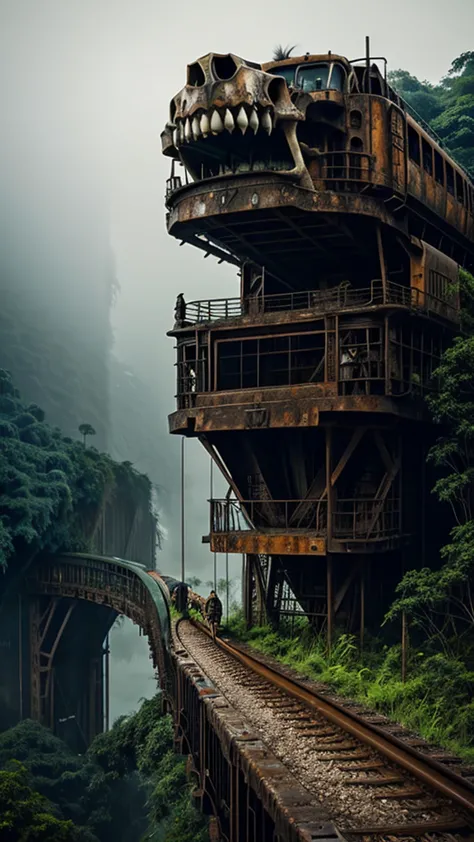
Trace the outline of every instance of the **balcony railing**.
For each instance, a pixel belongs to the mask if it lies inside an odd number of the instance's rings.
[[[211,533],[230,533],[254,530],[261,532],[307,530],[321,536],[328,536],[327,500],[290,499],[284,500],[255,500],[211,499]],[[361,542],[385,540],[400,535],[400,511],[399,500],[391,498],[386,500],[355,498],[337,499],[332,516],[332,538],[342,541]]]
[[[341,285],[331,289],[303,291],[275,294],[242,300],[236,297],[232,298],[194,301],[186,303],[185,310],[184,323],[191,324],[237,319],[244,316],[257,317],[267,314],[300,310],[307,310],[319,314],[331,313],[373,306],[394,305],[435,312],[444,315],[448,318],[455,320],[457,309],[445,301],[415,288],[404,286],[388,281],[384,288],[381,280],[375,279],[368,287],[354,288],[348,285]]]
[[[335,182],[362,182],[367,183],[372,181],[373,165],[374,157],[366,153],[354,150],[349,151],[343,150],[326,153],[320,156],[321,172],[321,178],[326,181]],[[380,183],[380,173],[377,173],[377,182]],[[387,178],[386,183],[390,184]]]
[[[318,534],[326,534],[327,520],[326,509],[326,501],[302,500],[251,500],[241,501],[234,499],[211,500],[211,532],[238,532],[254,529],[263,530],[307,529],[314,531]]]

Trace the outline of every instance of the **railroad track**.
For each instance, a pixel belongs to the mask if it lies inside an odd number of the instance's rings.
[[[177,628],[179,641],[234,705],[240,708],[268,745],[291,770],[303,785],[328,807],[341,835],[347,839],[408,840],[474,840],[474,783],[468,776],[460,774],[453,766],[421,751],[416,740],[402,739],[396,726],[373,713],[359,713],[356,704],[341,704],[309,682],[288,675],[284,669],[228,640],[213,641],[206,627],[194,621],[179,621]]]

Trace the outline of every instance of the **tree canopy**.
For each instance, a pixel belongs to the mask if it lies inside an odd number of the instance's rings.
[[[30,787],[26,768],[18,762],[13,761],[8,770],[0,771],[0,838],[6,842],[76,842],[79,838],[72,822],[62,820],[53,815],[51,806],[46,799]]]
[[[389,75],[389,81],[408,103],[424,120],[428,122],[455,159],[472,174],[474,173],[474,51],[467,51],[453,61],[447,75],[436,85],[418,79],[405,70],[394,70]]]
[[[5,568],[14,555],[31,556],[42,550],[54,552],[60,550],[79,551],[87,549],[87,522],[92,522],[106,488],[119,484],[127,488],[130,494],[151,497],[151,485],[147,477],[138,473],[129,463],[116,463],[107,455],[64,436],[58,428],[51,427],[45,422],[44,413],[37,405],[23,403],[9,373],[0,368],[0,568]]]

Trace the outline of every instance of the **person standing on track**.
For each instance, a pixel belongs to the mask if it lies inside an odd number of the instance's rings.
[[[209,624],[214,638],[216,637],[218,627],[220,623],[222,615],[222,604],[214,590],[211,590],[210,594],[205,603],[205,615]]]

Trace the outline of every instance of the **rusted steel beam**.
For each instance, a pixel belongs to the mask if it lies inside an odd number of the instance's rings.
[[[207,393],[196,396],[196,406],[178,410],[168,416],[170,432],[192,436],[211,433],[217,431],[253,429],[249,424],[249,410],[256,405],[263,412],[265,428],[302,428],[318,426],[323,420],[323,414],[341,413],[338,421],[342,426],[351,423],[341,414],[359,412],[367,414],[390,415],[394,417],[421,421],[426,418],[426,407],[418,401],[401,402],[389,396],[359,395],[326,397],[329,384],[321,384],[320,388],[312,385],[308,386],[288,387],[284,389],[259,391],[243,390],[232,392]],[[308,398],[312,390],[314,397]],[[288,397],[284,399],[285,391]]]
[[[212,552],[246,553],[256,555],[260,554],[267,555],[314,555],[323,556],[326,552],[326,538],[302,532],[293,534],[277,534],[269,532],[264,533],[252,530],[247,532],[217,533],[211,533],[210,540],[210,547]]]
[[[226,184],[205,185],[201,184],[191,185],[173,194],[169,201],[170,212],[168,224],[168,232],[182,239],[184,232],[184,223],[196,221],[198,229],[203,229],[202,221],[216,216],[221,225],[222,218],[244,212],[248,215],[256,214],[262,210],[279,209],[278,220],[286,218],[281,212],[290,207],[303,211],[321,214],[354,214],[371,217],[391,226],[401,233],[408,233],[405,220],[397,220],[384,204],[374,197],[365,194],[349,193],[338,193],[323,190],[313,193],[303,189],[283,177],[260,175],[259,179],[249,178],[226,179]],[[228,202],[229,193],[232,193],[232,203]]]

